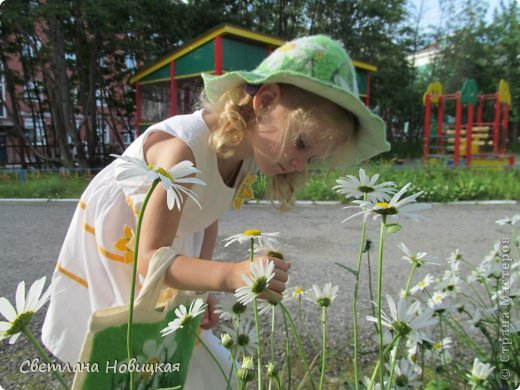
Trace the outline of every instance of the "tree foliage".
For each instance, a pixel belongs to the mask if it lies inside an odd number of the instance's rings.
[[[474,0],[439,0],[443,16],[431,35],[421,34],[421,8],[414,10],[409,0],[150,0],[145,2],[137,0],[58,0],[50,1],[8,0],[3,3],[0,18],[0,59],[3,65],[6,95],[16,103],[9,113],[14,127],[8,134],[20,148],[20,154],[28,153],[47,163],[71,166],[76,162],[85,167],[103,165],[102,156],[111,151],[96,129],[103,122],[114,135],[121,150],[123,142],[117,128],[122,126],[128,134],[134,135],[134,91],[128,84],[128,78],[138,67],[156,60],[177,47],[221,23],[231,23],[260,32],[289,39],[306,34],[324,33],[342,41],[353,58],[379,66],[372,79],[371,106],[386,121],[390,139],[395,137],[416,140],[421,136],[422,120],[421,96],[429,82],[439,80],[451,91],[460,89],[464,79],[474,78],[482,91],[494,91],[501,77],[509,82],[513,99],[511,121],[516,129],[520,122],[518,103],[520,99],[520,38],[519,7],[514,0],[503,1],[490,23],[484,19],[487,3]],[[45,136],[59,147],[57,153],[51,148],[37,148],[34,142],[35,136],[25,129],[21,112],[28,110],[36,122],[46,112],[50,113],[52,126]],[[440,54],[427,72],[419,73],[407,59],[408,55],[435,41],[440,46]],[[22,69],[11,69],[9,59],[19,59]],[[68,146],[74,144],[74,153]]]

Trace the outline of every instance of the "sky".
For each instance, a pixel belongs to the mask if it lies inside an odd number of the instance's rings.
[[[423,0],[423,14],[421,22],[421,27],[424,32],[428,32],[428,25],[438,25],[441,14],[438,0]],[[493,14],[493,10],[499,6],[501,0],[489,0],[485,1],[489,4],[489,8],[486,17],[487,20],[491,20]],[[420,6],[421,0],[409,0],[410,2],[415,8],[414,14],[416,15]],[[512,1],[516,1],[520,4],[520,0],[503,0],[505,4],[508,4]],[[463,0],[459,0],[459,4]]]

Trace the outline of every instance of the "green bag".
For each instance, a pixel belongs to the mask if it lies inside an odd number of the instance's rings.
[[[160,331],[176,318],[174,311],[180,304],[189,305],[195,298],[207,299],[207,293],[198,294],[193,292],[180,291],[160,307],[156,307],[162,289],[166,271],[178,254],[173,248],[165,247],[158,249],[150,261],[148,274],[134,305],[132,336],[133,340],[133,359],[129,362],[127,352],[127,329],[129,305],[99,310],[92,314],[80,356],[78,367],[73,384],[73,390],[82,389],[129,389],[130,382],[129,370],[133,371],[137,389],[182,388],[186,379],[190,359],[199,327],[201,316],[169,336],[162,337]]]

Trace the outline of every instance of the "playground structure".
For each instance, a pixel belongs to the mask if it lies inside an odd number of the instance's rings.
[[[490,94],[478,94],[477,86],[474,80],[467,80],[461,90],[451,94],[443,94],[442,84],[438,82],[430,84],[423,96],[423,104],[425,108],[423,143],[423,155],[425,164],[444,163],[454,167],[465,166],[482,166],[502,168],[514,166],[515,160],[514,155],[506,155],[508,131],[509,107],[511,103],[511,96],[508,85],[504,80],[500,80],[498,92]],[[454,116],[447,115],[447,111],[454,106],[455,112]],[[435,107],[437,116],[433,116]]]

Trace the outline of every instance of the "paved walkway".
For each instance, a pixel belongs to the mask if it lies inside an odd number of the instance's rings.
[[[343,349],[348,346],[345,328],[350,329],[350,298],[353,286],[351,275],[333,263],[339,262],[354,268],[359,238],[358,228],[359,219],[346,224],[340,222],[350,214],[340,206],[300,206],[288,212],[282,213],[269,206],[261,205],[243,207],[239,213],[232,211],[225,214],[220,223],[219,240],[216,250],[216,258],[235,260],[246,259],[248,249],[238,246],[224,248],[221,239],[251,228],[258,228],[266,232],[278,231],[286,242],[293,247],[290,285],[310,288],[313,282],[321,284],[329,281],[340,286],[340,294],[330,315],[330,333],[339,336],[331,339],[331,347]],[[385,291],[395,295],[404,286],[409,270],[396,244],[403,241],[413,251],[425,251],[437,256],[442,262],[455,248],[460,248],[469,260],[478,264],[489,251],[495,241],[511,235],[508,230],[494,223],[497,219],[520,213],[519,205],[434,205],[432,209],[422,213],[431,219],[427,222],[417,223],[410,220],[401,220],[402,230],[395,234],[389,235],[386,244],[384,283]],[[4,296],[13,302],[16,286],[20,280],[25,280],[27,284],[44,275],[51,275],[62,241],[75,208],[76,203],[40,203],[0,202],[0,261],[2,268],[0,275],[0,296]],[[7,389],[16,388],[24,383],[32,388],[49,388],[50,378],[48,374],[20,374],[19,367],[24,358],[36,356],[22,337],[14,348],[5,341],[0,343],[0,385]],[[364,277],[361,287],[361,314],[369,314],[368,278]],[[369,236],[375,243],[378,238],[378,224],[370,221]],[[36,315],[31,327],[36,333],[41,326],[44,310]],[[319,319],[319,312],[309,304],[309,317]],[[427,272],[432,272],[432,268],[418,271],[417,279]],[[376,248],[372,256],[375,270]]]

